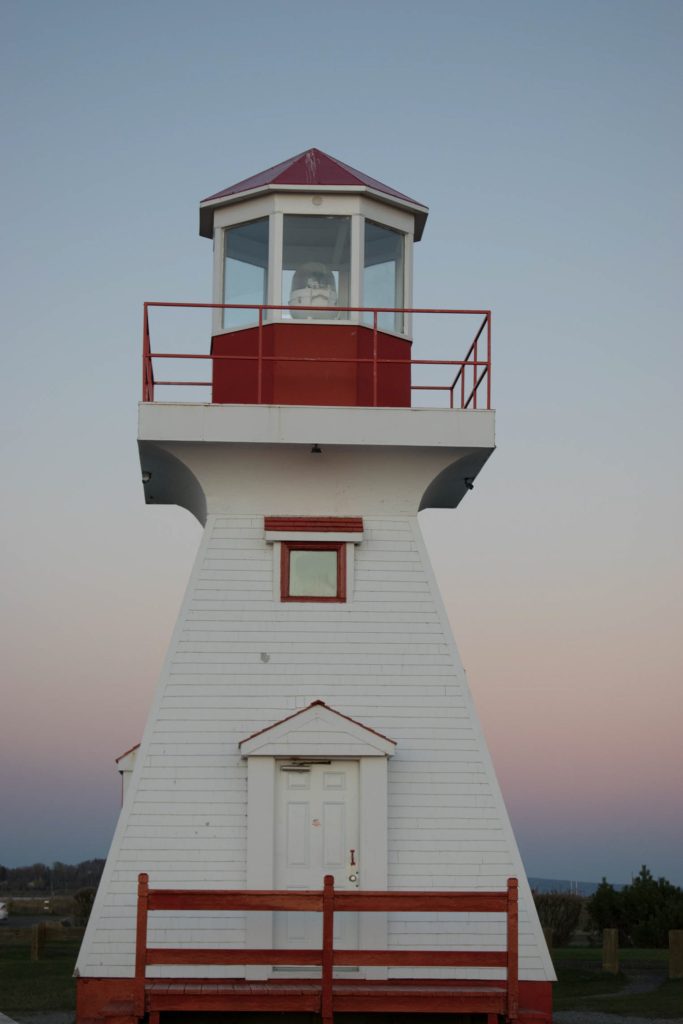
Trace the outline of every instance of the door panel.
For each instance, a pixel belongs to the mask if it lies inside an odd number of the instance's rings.
[[[306,769],[297,766],[291,771],[288,762],[279,762],[277,767],[275,841],[275,887],[285,889],[322,889],[325,874],[334,875],[336,888],[356,888],[359,881],[349,881],[349,875],[358,875],[359,819],[358,808],[359,774],[358,761],[332,761],[328,763],[313,763]],[[276,947],[315,948],[320,946],[322,933],[322,915],[315,913],[276,913],[274,931]],[[341,948],[353,948],[358,946],[358,915],[349,913],[335,915],[335,945]]]

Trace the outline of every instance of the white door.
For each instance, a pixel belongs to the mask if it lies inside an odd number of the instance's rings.
[[[359,830],[359,762],[341,760],[300,766],[293,762],[277,761],[275,844],[275,887],[279,889],[322,889],[325,874],[333,875],[336,889],[359,887],[362,866],[358,864]],[[318,913],[275,913],[275,946],[282,948],[319,948],[322,940],[322,915]],[[335,914],[334,940],[336,948],[355,948],[358,944],[358,922],[356,913]]]

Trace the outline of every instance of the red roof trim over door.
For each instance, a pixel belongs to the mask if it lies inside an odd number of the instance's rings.
[[[264,521],[265,531],[282,532],[346,533],[359,533],[363,531],[363,517],[316,517],[294,516],[287,517],[265,516]]]

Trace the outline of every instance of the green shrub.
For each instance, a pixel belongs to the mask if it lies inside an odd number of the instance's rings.
[[[564,892],[556,892],[542,893],[534,891],[533,897],[542,927],[552,930],[552,937],[553,945],[562,946],[567,945],[578,924],[584,902],[580,896]]]
[[[87,924],[95,897],[96,890],[92,888],[84,888],[79,890],[74,894],[73,898],[75,906],[75,920],[77,925],[83,926]]]

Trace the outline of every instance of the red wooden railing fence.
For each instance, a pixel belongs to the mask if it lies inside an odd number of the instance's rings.
[[[321,967],[320,989],[322,1018],[331,1022],[333,1013],[333,974],[335,966],[446,967],[503,968],[505,972],[505,1013],[508,1021],[515,1021],[518,1015],[518,883],[516,878],[509,878],[506,890],[474,892],[334,890],[333,875],[325,876],[323,889],[318,891],[246,890],[184,890],[150,889],[148,875],[140,873],[138,883],[135,976],[142,992],[147,976],[147,967],[159,965],[276,965]],[[149,913],[156,911],[220,911],[298,911],[323,913],[322,944],[320,949],[169,948],[149,947],[147,939]],[[506,917],[506,948],[502,950],[424,950],[334,949],[334,914],[342,912],[504,913]]]

